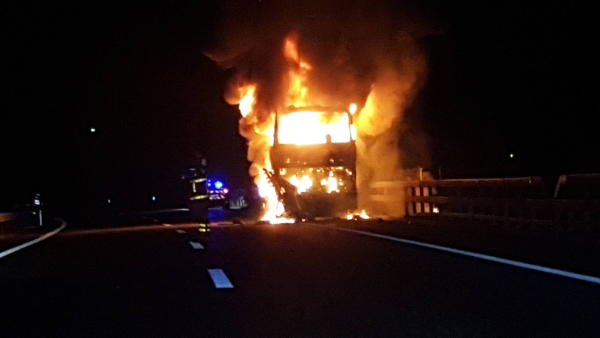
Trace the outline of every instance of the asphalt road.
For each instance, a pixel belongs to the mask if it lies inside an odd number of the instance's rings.
[[[596,336],[600,330],[600,286],[588,283],[336,230],[323,224],[277,225],[215,225],[209,235],[198,232],[195,224],[168,225],[155,224],[144,226],[86,229],[72,225],[55,237],[0,260],[2,300],[0,336],[10,337],[31,336],[71,337],[108,336],[146,337],[235,336],[482,336],[488,337],[541,336]],[[217,289],[207,269],[222,269],[234,288]]]

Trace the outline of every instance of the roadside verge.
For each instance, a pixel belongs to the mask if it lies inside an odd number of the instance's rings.
[[[0,259],[40,242],[53,236],[60,232],[67,226],[67,222],[61,219],[55,218],[49,232],[47,227],[40,229],[41,228],[28,229],[29,231],[14,232],[9,234],[4,234],[0,239]]]

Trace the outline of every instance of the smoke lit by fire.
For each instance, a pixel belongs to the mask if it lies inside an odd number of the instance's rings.
[[[237,70],[226,96],[227,103],[238,106],[241,116],[239,126],[240,134],[248,141],[248,160],[252,163],[249,171],[264,201],[264,219],[273,222],[283,221],[284,209],[263,170],[273,170],[269,152],[274,143],[275,124],[278,123],[278,139],[281,144],[304,145],[356,141],[359,203],[362,210],[359,217],[368,218],[365,208],[371,213],[368,199],[361,198],[361,193],[371,181],[398,179],[401,168],[401,157],[398,150],[399,128],[403,112],[422,83],[426,68],[423,56],[409,31],[391,25],[384,7],[370,18],[368,13],[360,13],[364,8],[357,5],[354,22],[349,18],[317,23],[309,18],[292,17],[280,7],[273,9],[273,17],[264,18],[264,25],[237,27],[237,22],[227,28],[227,42],[222,47],[209,55],[222,65]],[[344,190],[343,176],[350,175],[341,168],[323,172],[292,173],[287,178],[300,194],[320,186],[330,194]],[[334,111],[325,114],[317,107],[335,107]],[[276,112],[292,110],[276,120]],[[395,216],[396,210],[376,210]],[[309,9],[320,10],[313,3]],[[256,31],[255,35],[247,36],[252,29]]]

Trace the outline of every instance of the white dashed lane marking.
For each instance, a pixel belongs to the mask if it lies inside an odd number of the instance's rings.
[[[193,249],[197,250],[201,250],[205,248],[204,247],[201,243],[193,241],[189,241],[189,242]]]
[[[233,288],[233,285],[225,274],[223,270],[221,269],[208,269],[208,272],[216,288]]]
[[[176,232],[180,234],[184,234],[187,232],[185,230],[177,229]]]

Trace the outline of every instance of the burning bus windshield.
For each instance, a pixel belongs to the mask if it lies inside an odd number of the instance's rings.
[[[349,142],[353,139],[352,135],[349,115],[346,113],[326,113],[306,110],[308,111],[296,111],[280,115],[278,123],[278,141],[282,144],[294,144],[299,145],[333,143],[344,143]]]

